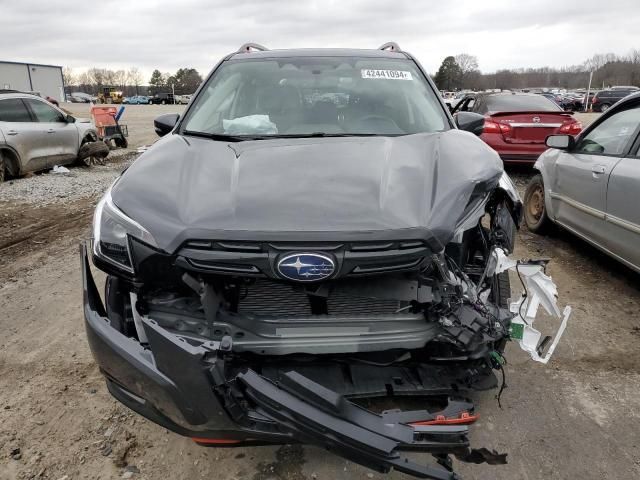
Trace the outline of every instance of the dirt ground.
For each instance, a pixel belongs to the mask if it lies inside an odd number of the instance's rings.
[[[137,416],[111,398],[94,363],[86,341],[82,320],[78,243],[89,235],[90,218],[97,197],[63,199],[42,208],[33,203],[3,202],[0,191],[0,403],[0,480],[29,479],[165,479],[200,478],[269,480],[366,479],[386,477],[313,447],[298,446],[204,449]],[[518,257],[552,257],[549,270],[559,287],[560,305],[573,305],[573,316],[553,359],[547,367],[533,362],[515,345],[508,346],[507,385],[500,410],[492,392],[476,395],[481,420],[472,428],[472,444],[508,453],[508,466],[465,465],[455,461],[457,471],[466,479],[640,479],[640,323],[637,312],[640,305],[640,277],[570,235],[559,232],[547,237],[536,236],[523,229],[519,234]],[[530,172],[519,170],[512,173],[522,188]],[[140,146],[154,139],[147,131],[140,138]],[[395,472],[388,479],[410,478]],[[417,460],[430,461],[429,456],[413,455]],[[134,108],[163,110],[160,106]]]

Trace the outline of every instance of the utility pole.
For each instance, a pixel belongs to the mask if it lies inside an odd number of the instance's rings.
[[[172,99],[174,105],[175,103],[175,90],[174,85],[176,84],[173,84],[171,85],[172,89]]]
[[[585,98],[584,110],[585,112],[588,111],[589,97],[591,86],[593,74],[593,71],[590,72],[590,73],[588,86],[587,91]]]

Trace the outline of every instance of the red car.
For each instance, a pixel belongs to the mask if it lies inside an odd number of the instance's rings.
[[[582,124],[573,117],[571,112],[566,112],[555,103],[542,95],[519,93],[482,93],[470,95],[463,99],[453,111],[454,115],[462,110],[481,114],[485,116],[484,128],[480,137],[490,146],[497,151],[505,163],[524,163],[533,164],[541,153],[546,150],[545,139],[550,134],[565,134],[576,135],[582,131]]]

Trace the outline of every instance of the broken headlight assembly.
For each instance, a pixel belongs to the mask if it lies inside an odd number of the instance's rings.
[[[156,241],[147,230],[116,207],[111,196],[111,189],[109,189],[97,205],[93,221],[93,252],[98,258],[127,272],[134,273],[129,244],[129,236],[133,237],[153,247],[157,247]]]

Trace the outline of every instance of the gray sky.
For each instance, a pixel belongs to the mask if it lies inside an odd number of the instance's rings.
[[[631,48],[640,48],[638,21],[640,17],[640,0],[534,0],[524,1],[492,0],[488,2],[469,0],[432,1],[406,0],[288,0],[185,0],[181,1],[119,0],[53,2],[49,0],[0,0],[0,60],[23,61],[69,66],[77,70],[93,67],[118,69],[136,66],[143,72],[146,81],[154,68],[170,73],[181,67],[196,67],[204,76],[220,57],[248,41],[261,43],[271,48],[310,47],[341,47],[374,48],[387,41],[395,41],[418,58],[427,71],[434,73],[445,56],[464,52],[478,56],[481,71],[490,72],[502,68],[577,65],[595,53],[627,54]]]

